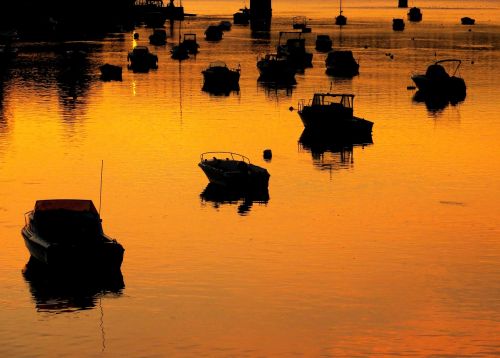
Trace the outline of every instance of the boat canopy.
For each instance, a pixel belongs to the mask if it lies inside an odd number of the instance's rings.
[[[35,212],[46,212],[58,210],[64,210],[76,212],[87,212],[99,215],[92,201],[91,200],[75,199],[51,199],[49,200],[37,200],[35,204]]]
[[[354,96],[353,94],[343,94],[321,93],[316,93],[313,97],[311,105],[316,106],[320,106],[337,105],[339,104],[346,108],[353,108],[353,104]]]
[[[221,61],[214,61],[210,63],[209,64],[209,68],[222,67],[226,68],[227,66],[225,62]]]

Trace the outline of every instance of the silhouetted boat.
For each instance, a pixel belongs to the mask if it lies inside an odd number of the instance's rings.
[[[187,33],[183,35],[183,40],[181,43],[183,47],[187,50],[189,54],[194,54],[198,53],[199,45],[197,42],[196,38],[196,34],[192,33]]]
[[[342,0],[339,0],[339,14],[335,19],[335,24],[339,26],[343,26],[347,24],[347,18],[343,15],[342,4]]]
[[[122,79],[122,68],[123,67],[114,65],[108,64],[107,63],[99,67],[101,74],[100,78],[104,81],[110,81],[114,80],[117,81],[121,81]]]
[[[222,20],[222,22],[221,20],[218,26],[223,31],[230,31],[232,26],[231,22],[226,20]]]
[[[393,21],[392,27],[394,31],[403,31],[405,27],[405,23],[403,19],[397,18],[396,17]]]
[[[167,34],[165,30],[166,29],[159,28],[161,29],[153,29],[153,32],[149,37],[150,44],[158,46],[165,45],[167,41]]]
[[[325,61],[326,69],[326,73],[333,76],[340,77],[351,77],[355,76],[359,74],[359,65],[354,58],[352,51],[344,50],[336,50],[329,52]]]
[[[312,62],[313,54],[306,51],[305,38],[302,37],[302,33],[298,32],[288,32],[280,32],[278,45],[277,46],[277,52],[278,56],[285,57],[291,65],[295,67],[298,71],[308,67],[312,67]],[[283,42],[286,40],[285,44]]]
[[[462,17],[461,20],[461,24],[464,25],[474,25],[475,23],[475,19],[468,17]]]
[[[292,85],[296,83],[295,76],[295,69],[286,58],[277,54],[266,54],[264,58],[260,58],[257,62],[257,67],[260,73],[259,81],[279,83],[287,84]]]
[[[307,26],[307,20],[305,16],[297,16],[292,18],[292,28],[296,30],[301,30],[301,32],[305,33],[309,33],[312,31],[310,27]]]
[[[322,52],[327,52],[331,50],[332,48],[333,42],[329,35],[320,35],[322,34],[318,35],[317,34],[315,47],[317,51]]]
[[[249,159],[243,155],[231,152],[208,152],[201,154],[201,159],[199,165],[211,183],[227,187],[244,187],[267,188],[270,176],[267,170],[261,167],[251,164]]]
[[[246,7],[244,7],[237,12],[233,14],[233,22],[234,24],[243,25],[248,25],[250,20],[250,11],[251,10]]]
[[[230,69],[224,62],[220,61],[217,61],[210,63],[208,67],[204,70],[202,72],[204,78],[204,82],[203,89],[208,91],[215,90],[238,90],[239,88],[240,68]]]
[[[129,68],[136,72],[147,72],[151,69],[155,69],[158,68],[158,57],[154,54],[149,51],[148,47],[144,46],[137,46],[128,54]]]
[[[466,92],[466,85],[463,78],[456,76],[461,64],[461,60],[455,59],[447,59],[443,60],[437,61],[429,66],[428,67],[425,74],[416,74],[411,77],[418,89],[422,92],[428,94],[434,94],[440,96],[465,96]],[[443,65],[444,64],[449,64],[454,67],[453,72],[450,76]]]
[[[218,41],[222,39],[223,35],[223,30],[217,25],[209,25],[205,32],[205,36],[206,40],[211,41]]]
[[[353,108],[354,94],[348,94],[320,93],[315,93],[312,99],[306,105],[303,99],[299,104],[299,108],[298,113],[306,129],[323,131],[327,130],[340,135],[368,134],[372,132],[373,122],[357,117],[353,115]]]
[[[413,7],[408,11],[408,17],[409,21],[416,22],[418,22],[422,20],[422,13],[420,9],[421,8]]]
[[[91,200],[60,199],[40,200],[36,201],[34,210],[26,213],[26,222],[21,232],[30,255],[42,263],[54,267],[79,269],[84,268],[89,270],[105,268],[110,269],[120,269],[123,258],[124,249],[117,241],[105,235],[102,228],[100,216]]]
[[[181,44],[178,44],[173,47],[171,51],[171,58],[177,60],[181,61],[189,58],[189,52],[187,48]]]
[[[398,7],[401,8],[407,8],[408,6],[408,0],[399,0],[398,3]]]

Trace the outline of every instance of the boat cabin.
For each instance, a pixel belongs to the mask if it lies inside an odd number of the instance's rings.
[[[299,103],[299,111],[301,111],[306,107],[310,107],[311,110],[324,110],[330,112],[334,112],[340,117],[348,118],[353,116],[353,112],[354,94],[343,94],[321,93],[315,93],[312,99],[307,106],[302,103]]]

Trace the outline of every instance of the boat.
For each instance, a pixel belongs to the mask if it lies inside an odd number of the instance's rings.
[[[128,59],[129,63],[128,67],[135,72],[147,72],[151,69],[157,69],[158,67],[157,62],[158,64],[158,59],[157,55],[150,52],[147,46],[136,46],[128,55]]]
[[[192,33],[187,33],[183,35],[183,41],[181,42],[182,46],[186,49],[189,54],[194,54],[198,53],[199,45],[197,42],[196,38],[196,34]]]
[[[178,44],[173,47],[171,51],[171,58],[177,60],[181,61],[189,58],[189,51],[187,46],[182,42],[181,41],[181,26],[182,22],[180,20],[179,22],[179,33]]]
[[[322,52],[327,52],[331,50],[332,48],[333,42],[329,35],[319,34],[321,35],[317,35],[316,40],[315,47],[317,51]]]
[[[296,84],[295,75],[295,69],[286,58],[277,54],[266,54],[263,58],[259,58],[257,62],[257,67],[260,73],[258,81],[280,83],[292,85]]]
[[[346,50],[336,50],[328,53],[327,57],[325,61],[326,67],[326,74],[337,77],[351,77],[355,76],[359,74],[359,65],[354,58],[352,51]]]
[[[266,169],[251,163],[247,157],[243,155],[231,152],[206,152],[201,154],[199,166],[203,171],[211,183],[227,187],[242,187],[267,188],[270,176]]]
[[[97,269],[103,268],[119,270],[123,259],[124,250],[121,244],[104,234],[99,213],[91,200],[71,199],[52,199],[50,200],[37,200],[34,209],[25,214],[25,225],[21,231],[25,244],[33,258],[46,265],[57,268],[76,268]]]
[[[159,29],[153,29],[153,32],[149,37],[150,44],[158,46],[165,45],[167,41],[167,34],[165,30],[166,29],[161,28]]]
[[[222,22],[221,20],[218,26],[223,31],[230,31],[232,26],[231,22],[226,20],[222,20]]]
[[[280,32],[279,37],[279,41],[277,47],[277,52],[278,56],[285,57],[290,64],[294,66],[296,70],[302,70],[309,67],[312,67],[312,62],[313,54],[306,51],[305,38],[303,38],[301,32],[286,32]],[[283,42],[286,40],[285,44]]]
[[[301,30],[302,33],[309,33],[312,31],[310,27],[307,26],[307,20],[305,16],[297,16],[292,18],[292,28],[296,30]]]
[[[224,62],[220,61],[216,61],[210,63],[208,67],[202,71],[203,76],[204,80],[203,90],[211,92],[216,92],[220,91],[225,92],[233,90],[239,90],[239,81],[241,69],[239,67],[234,69],[230,69]]]
[[[438,96],[448,96],[461,97],[466,95],[466,85],[464,79],[458,76],[458,71],[462,61],[458,59],[446,59],[442,60],[439,60],[428,66],[425,74],[416,74],[411,77],[420,92]],[[450,74],[446,71],[445,66],[450,67],[454,71]]]
[[[398,7],[401,8],[407,8],[408,6],[408,0],[398,0]]]
[[[104,81],[110,81],[114,80],[117,81],[121,81],[122,79],[122,67],[120,66],[109,64],[107,63],[99,67],[101,74],[100,78]]]
[[[464,25],[474,25],[475,23],[475,19],[468,17],[462,17],[461,20],[461,24]]]
[[[408,17],[409,21],[416,22],[422,21],[422,13],[420,9],[421,8],[413,7],[408,11]]]
[[[205,32],[205,36],[206,40],[211,41],[219,41],[221,40],[223,36],[223,32],[221,28],[217,25],[209,25]]]
[[[239,9],[239,11],[233,14],[233,23],[239,25],[248,25],[250,21],[250,8],[249,10],[246,6],[243,8]]]
[[[339,14],[335,19],[335,24],[339,26],[343,26],[347,24],[347,18],[343,15],[342,4],[342,0],[339,0]]]
[[[403,31],[405,27],[405,23],[403,19],[397,18],[396,17],[393,21],[392,27],[394,31]]]
[[[354,94],[322,93],[315,93],[312,99],[306,104],[304,100],[300,101],[298,107],[298,112],[305,128],[312,130],[320,130],[318,131],[328,130],[340,135],[344,135],[348,136],[353,135],[370,134],[373,126],[373,122],[357,117],[353,115],[353,110]]]

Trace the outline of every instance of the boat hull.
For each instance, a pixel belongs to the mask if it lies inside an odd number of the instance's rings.
[[[102,241],[97,243],[72,245],[51,243],[45,240],[24,227],[21,232],[26,246],[33,258],[42,263],[51,267],[77,269],[94,269],[103,268],[119,270],[123,260],[124,248],[117,242],[104,236]]]
[[[341,135],[355,135],[364,134],[368,135],[372,133],[373,122],[355,116],[344,118],[340,118],[329,112],[325,111],[310,109],[306,107],[301,112],[300,110],[299,115],[305,128],[312,131],[327,131]]]
[[[425,93],[440,95],[448,94],[449,95],[461,95],[466,93],[466,88],[465,81],[461,78],[453,76],[443,80],[436,80],[430,79],[424,75],[416,75],[411,77],[412,79],[419,90]]]
[[[200,162],[199,165],[211,183],[222,186],[229,187],[244,187],[267,188],[270,176],[267,170],[263,169],[258,171],[254,170],[242,171],[244,170],[236,170],[232,171],[222,170],[204,162]]]

